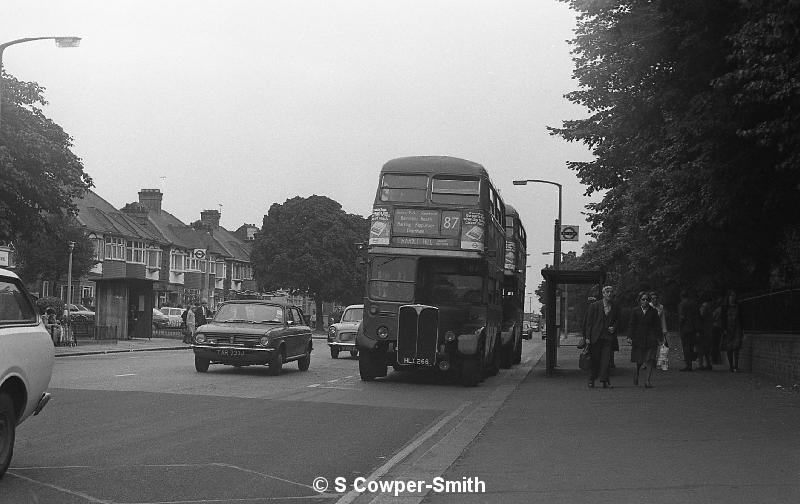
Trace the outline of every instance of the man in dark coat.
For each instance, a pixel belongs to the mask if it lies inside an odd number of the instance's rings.
[[[684,290],[681,294],[681,300],[678,307],[679,323],[679,329],[684,358],[685,366],[679,371],[692,371],[692,362],[694,359],[694,346],[696,342],[698,333],[701,329],[699,308],[695,301],[691,292]]]
[[[210,310],[208,308],[206,299],[203,299],[201,304],[194,309],[195,317],[196,327],[200,328],[199,327],[207,323],[207,319],[212,317]]]
[[[601,381],[604,388],[612,388],[609,378],[609,370],[613,349],[613,342],[617,337],[617,333],[619,317],[619,308],[613,300],[613,287],[605,286],[602,290],[602,299],[591,304],[588,309],[583,328],[583,336],[588,346],[592,364],[588,386],[593,388],[597,379]]]

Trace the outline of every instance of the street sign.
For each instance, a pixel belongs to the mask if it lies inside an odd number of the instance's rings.
[[[573,225],[561,225],[560,236],[560,241],[578,241],[579,231],[579,226]]]

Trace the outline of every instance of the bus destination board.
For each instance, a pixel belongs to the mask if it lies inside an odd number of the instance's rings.
[[[441,213],[437,210],[399,208],[394,210],[394,216],[392,234],[406,236],[439,236],[440,218]]]

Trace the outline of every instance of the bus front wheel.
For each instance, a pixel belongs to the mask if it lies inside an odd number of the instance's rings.
[[[480,355],[476,358],[470,358],[463,361],[461,367],[461,384],[466,387],[473,387],[477,385],[482,376],[481,362]]]
[[[358,352],[359,368],[360,377],[362,381],[372,381],[377,377],[386,376],[387,372],[387,366],[385,358],[380,360],[380,356],[373,352],[365,351]]]

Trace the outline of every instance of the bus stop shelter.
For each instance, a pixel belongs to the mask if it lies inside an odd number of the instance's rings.
[[[605,283],[606,272],[597,270],[566,270],[544,269],[540,271],[545,280],[546,329],[545,343],[546,347],[545,357],[546,363],[546,376],[553,376],[557,360],[558,337],[559,339],[558,329],[561,325],[561,321],[557,319],[557,289],[559,284],[597,284],[601,286]]]

